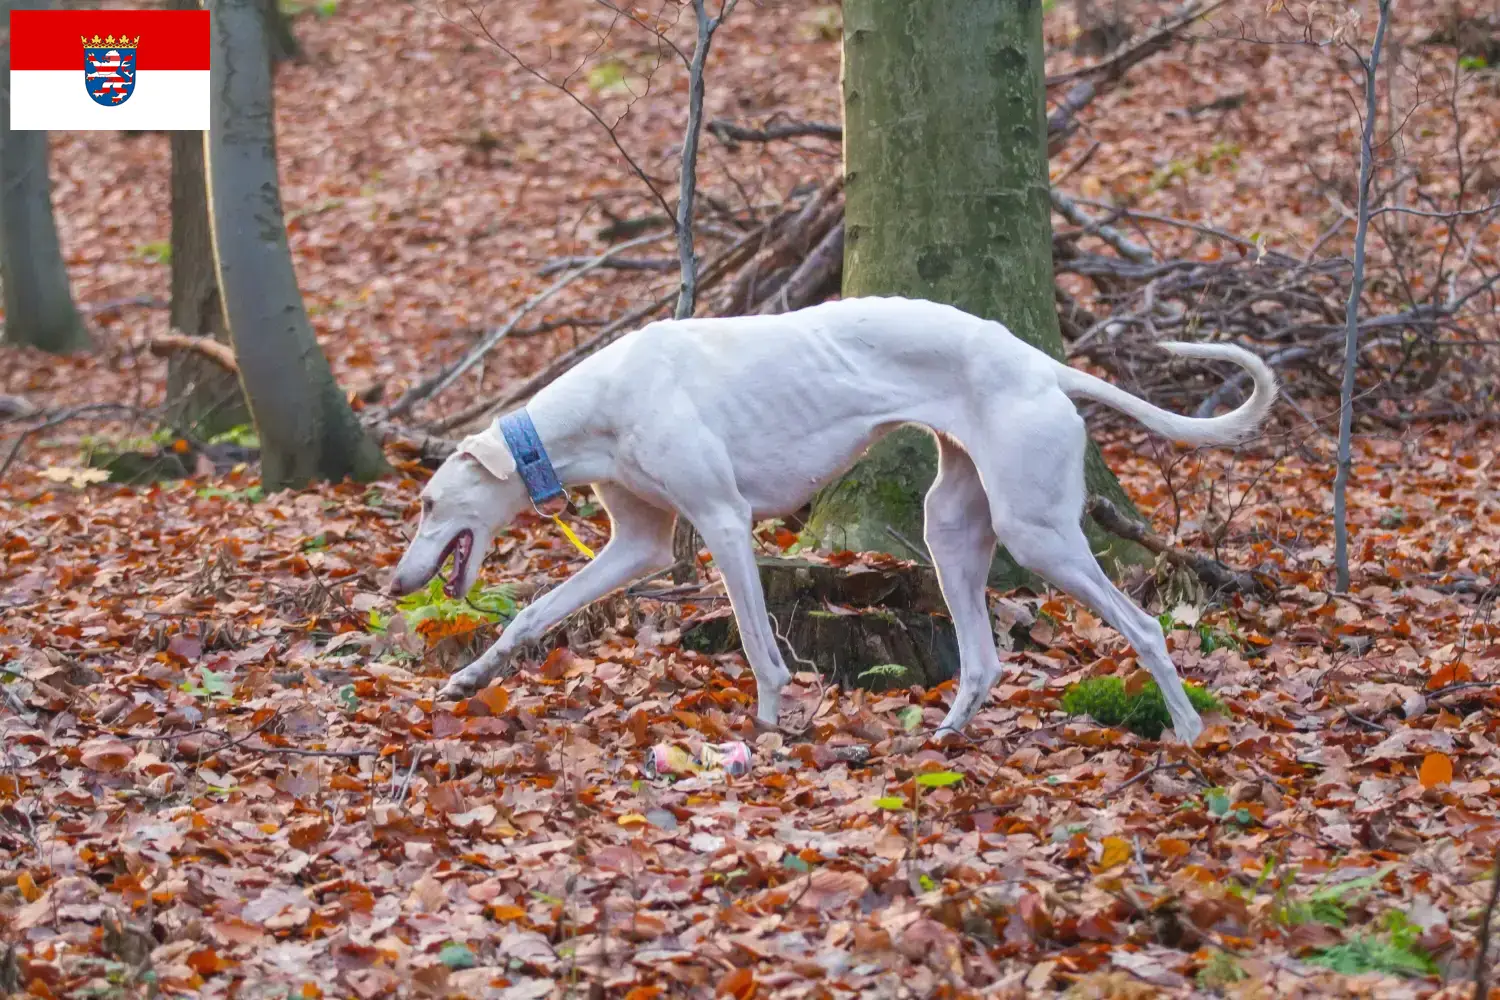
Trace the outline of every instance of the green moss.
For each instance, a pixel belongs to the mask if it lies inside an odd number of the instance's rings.
[[[1070,715],[1086,715],[1101,725],[1126,728],[1145,738],[1156,739],[1171,725],[1171,719],[1163,696],[1155,681],[1149,681],[1141,691],[1132,696],[1126,696],[1124,679],[1115,675],[1085,680],[1068,688],[1062,700],[1062,709]],[[1193,684],[1184,684],[1185,689],[1192,706],[1200,712],[1223,711],[1224,705],[1210,693]]]

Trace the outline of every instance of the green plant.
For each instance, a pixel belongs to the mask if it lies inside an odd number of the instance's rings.
[[[1485,69],[1489,66],[1486,58],[1482,55],[1467,55],[1459,58],[1459,66],[1463,69],[1472,71]]]
[[[1377,885],[1396,866],[1392,865],[1384,868],[1372,875],[1321,886],[1305,897],[1293,899],[1289,890],[1296,873],[1292,869],[1278,886],[1275,900],[1270,912],[1273,919],[1288,927],[1310,924],[1320,924],[1338,927],[1346,926],[1349,918],[1348,909]]]
[[[1126,728],[1147,739],[1156,739],[1172,723],[1163,695],[1154,681],[1148,681],[1139,692],[1127,695],[1124,680],[1116,675],[1087,679],[1069,687],[1062,698],[1062,710],[1071,715],[1086,715],[1101,725]],[[1220,701],[1201,687],[1189,683],[1184,685],[1189,701],[1199,713],[1223,711],[1224,707]]]
[[[1249,975],[1241,966],[1237,957],[1226,951],[1216,950],[1196,976],[1199,987],[1206,990],[1216,990],[1245,980]]]
[[[171,246],[169,241],[153,241],[136,247],[136,252],[139,257],[151,263],[163,263],[170,262],[171,256]]]
[[[230,428],[210,438],[208,444],[231,444],[246,448],[259,448],[260,444],[258,436],[253,425],[249,424],[241,424]]]
[[[205,699],[231,699],[233,692],[233,684],[224,676],[219,675],[204,667],[199,667],[199,680],[186,680],[180,685],[181,689],[196,698]]]
[[[446,595],[444,579],[438,574],[424,588],[397,601],[397,609],[410,629],[421,633],[431,641],[459,631],[468,631],[476,621],[480,623],[508,622],[519,611],[510,588],[502,585],[485,587],[476,582],[465,600],[456,600]],[[377,610],[372,609],[369,618],[369,631],[382,632],[388,627],[389,620]]]
[[[1356,934],[1340,944],[1318,951],[1306,960],[1311,964],[1322,966],[1345,975],[1356,975],[1373,972],[1399,976],[1420,977],[1435,975],[1439,972],[1435,961],[1418,943],[1421,931],[1403,912],[1393,910],[1386,913],[1380,930],[1373,934]]]

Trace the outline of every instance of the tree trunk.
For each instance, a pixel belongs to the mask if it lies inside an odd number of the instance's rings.
[[[1016,336],[1061,359],[1063,349],[1054,302],[1044,96],[1042,9],[1034,0],[981,0],[933,5],[919,22],[901,0],[845,0],[844,69],[846,224],[843,294],[905,295],[943,302],[1004,323]],[[876,445],[851,473],[815,498],[810,528],[823,542],[911,557],[909,542],[921,546],[923,497],[935,474],[936,456],[930,434],[905,427]],[[1091,445],[1087,468],[1089,489],[1128,507],[1130,502]],[[1004,552],[998,554],[991,578],[998,586],[1025,578]],[[1090,527],[1096,550],[1109,546],[1115,561],[1140,551]]]
[[[170,325],[177,332],[229,342],[215,269],[204,160],[203,132],[178,130],[170,132],[171,178],[171,294]],[[174,403],[170,418],[174,425],[193,429],[204,438],[251,421],[236,375],[195,352],[179,352],[169,356],[167,398]],[[173,9],[201,9],[198,0],[172,0]]]
[[[291,20],[281,8],[279,0],[261,0],[266,29],[266,38],[271,60],[275,63],[297,60],[301,55],[300,46],[292,29]]]
[[[48,157],[48,133],[41,131],[10,131],[9,79],[10,75],[9,13],[12,9],[44,9],[51,5],[43,0],[8,0],[3,6],[5,40],[0,75],[5,92],[0,102],[0,273],[3,277],[4,338],[7,343],[32,346],[57,355],[89,348],[90,340],[72,297],[52,209]]]
[[[214,0],[211,58],[215,67],[210,129],[205,138],[210,189],[211,227],[224,314],[239,365],[242,386],[256,424],[262,450],[262,475],[266,488],[299,487],[314,479],[372,479],[388,470],[381,451],[362,429],[335,380],[310,326],[293,271],[279,196],[270,63],[261,0]]]

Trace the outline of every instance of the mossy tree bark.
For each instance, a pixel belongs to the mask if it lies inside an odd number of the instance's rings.
[[[0,99],[0,278],[3,282],[4,339],[8,344],[32,346],[57,355],[88,349],[92,344],[74,301],[60,247],[51,198],[47,131],[11,131],[9,83],[10,58],[9,15],[12,9],[46,9],[53,5],[45,0],[7,0],[0,8],[5,43],[0,48],[0,84],[5,89]]]
[[[1005,324],[1015,335],[1060,359],[1064,353],[1054,304],[1046,136],[1041,0],[992,0],[916,5],[898,0],[845,0],[843,69],[846,236],[843,295],[902,295],[944,302]],[[936,451],[928,433],[907,427],[884,439],[844,478],[816,497],[809,527],[824,542],[910,557],[912,544],[921,547],[923,497],[935,474]],[[1089,489],[1134,509],[1092,445],[1087,466]],[[1106,549],[1107,564],[1139,558],[1139,550],[1089,526],[1096,551]],[[1002,551],[991,575],[996,584],[1017,583],[1024,577]]]
[[[262,478],[267,488],[300,487],[315,479],[373,479],[388,469],[380,449],[363,430],[334,379],[308,321],[294,273],[279,196],[270,55],[266,44],[264,8],[260,0],[213,0],[212,58],[215,70],[209,131],[205,137],[211,225],[220,294],[243,385],[262,447]]]

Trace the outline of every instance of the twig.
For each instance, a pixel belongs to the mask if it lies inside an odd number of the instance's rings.
[[[484,38],[511,59],[525,72],[542,82],[558,90],[572,101],[596,122],[604,131],[633,174],[645,185],[669,217],[673,211],[665,198],[638,162],[625,149],[611,124],[605,121],[602,115],[587,102],[569,89],[566,79],[559,83],[525,62],[519,55],[493,34],[482,18],[484,3],[474,6],[466,6],[466,10],[478,28],[477,32],[468,29],[439,9],[439,15],[462,29]],[[659,35],[667,44],[671,44],[669,39]],[[627,17],[633,23],[641,23]]]
[[[128,404],[108,403],[87,404],[64,411],[49,418],[40,424],[23,430],[14,443],[3,464],[0,464],[0,481],[2,481],[26,442],[30,437],[74,419],[111,412],[121,412],[139,417],[150,418],[150,414]]]
[[[1106,798],[1112,797],[1132,786],[1145,780],[1153,775],[1162,771],[1179,770],[1190,766],[1186,761],[1163,762],[1159,753],[1156,762],[1151,767],[1144,769],[1114,789],[1105,793]]]
[[[176,353],[185,351],[198,353],[230,373],[238,374],[238,365],[232,348],[210,336],[195,336],[175,332],[164,334],[156,334],[149,337],[146,344],[148,352],[157,357],[168,357]]]
[[[388,416],[401,417],[419,402],[437,396],[451,385],[515,329],[521,318],[575,281],[607,263],[615,255],[629,249],[656,241],[669,234],[659,231],[615,245],[564,276],[531,298],[515,311],[506,323],[486,336],[440,378],[424,396],[417,395],[417,388],[410,391],[390,409]]]
[[[169,300],[148,296],[136,296],[107,300],[101,302],[85,304],[79,307],[79,312],[84,315],[96,316],[104,313],[117,312],[130,307],[137,307],[153,309],[168,309],[171,304]]]
[[[397,805],[402,804],[408,793],[415,771],[419,765],[425,753],[425,748],[419,746],[412,756],[412,760],[408,770],[398,789],[393,801]]]
[[[1203,582],[1216,590],[1227,590],[1263,595],[1270,591],[1268,587],[1249,573],[1233,569],[1213,558],[1193,553],[1172,545],[1145,526],[1128,519],[1106,498],[1095,496],[1090,499],[1088,513],[1100,526],[1122,538],[1139,544],[1156,554],[1163,556],[1174,564],[1194,572]]]
[[[1379,0],[1379,18],[1369,61],[1360,60],[1365,73],[1365,119],[1361,137],[1361,152],[1353,271],[1346,312],[1346,335],[1339,424],[1337,469],[1334,487],[1336,589],[1347,594],[1350,584],[1346,503],[1347,486],[1352,467],[1352,414],[1359,341],[1358,312],[1364,281],[1367,234],[1370,216],[1369,194],[1374,163],[1373,136],[1378,107],[1377,72],[1383,41],[1390,20],[1391,0]]]
[[[1486,907],[1483,913],[1479,935],[1478,952],[1475,962],[1475,1000],[1488,1000],[1489,988],[1489,977],[1488,956],[1493,916],[1500,898],[1500,846],[1496,846],[1491,868],[1492,884]]]
[[[498,400],[482,401],[435,425],[434,431],[441,433],[466,424],[480,416],[519,404],[583,359],[601,349],[631,330],[642,320],[658,312],[674,300],[677,294],[675,290],[616,319],[587,340],[550,362],[540,371]],[[703,267],[699,283],[700,290],[724,274],[744,250],[762,238],[763,230],[758,229],[747,234]]]
[[[916,561],[927,566],[932,565],[925,551],[893,526],[887,525],[886,530],[888,534],[912,553]]]

